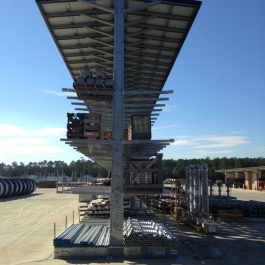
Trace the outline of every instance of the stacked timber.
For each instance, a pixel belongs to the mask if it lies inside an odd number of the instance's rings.
[[[128,135],[128,129],[124,129],[124,140],[129,140]]]
[[[243,219],[242,212],[243,211],[235,210],[219,210],[218,213],[218,219],[221,221],[239,221]]]
[[[104,131],[103,134],[102,139],[107,140],[111,140],[112,138],[112,131]],[[125,129],[124,132],[124,140],[128,140],[128,129]]]
[[[106,140],[111,140],[112,138],[112,131],[104,131],[103,134],[103,139]]]
[[[84,130],[83,137],[87,139],[91,139],[94,140],[98,139],[102,139],[103,136],[101,135],[102,131],[101,119],[101,115],[99,114],[85,114],[84,117]]]
[[[56,188],[56,185],[57,181],[38,181],[37,184],[38,182],[38,187],[41,188]]]

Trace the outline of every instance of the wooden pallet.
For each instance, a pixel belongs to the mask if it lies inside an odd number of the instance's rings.
[[[70,139],[82,139],[83,137],[83,132],[84,118],[84,114],[78,113],[67,113],[68,122],[67,125],[67,138]]]
[[[198,226],[190,223],[185,220],[184,223],[185,224],[191,227],[193,227],[191,228],[198,232],[202,232],[203,231],[203,227],[202,226]]]
[[[85,137],[83,138],[96,140],[97,139],[101,139],[102,126],[101,123],[101,115],[99,114],[85,114],[84,116],[84,120],[83,135]]]
[[[248,218],[236,219],[224,219],[218,218],[215,220],[219,221],[230,222],[248,222]]]

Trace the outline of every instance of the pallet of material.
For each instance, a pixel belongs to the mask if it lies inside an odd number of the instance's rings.
[[[83,132],[84,118],[84,114],[80,113],[67,113],[68,122],[67,125],[67,138],[70,139],[82,139],[83,137]]]
[[[163,184],[138,184],[134,185],[135,184],[131,185],[124,185],[124,190],[127,191],[151,191],[149,190],[156,191],[162,191],[163,187]]]
[[[239,221],[243,219],[242,212],[243,211],[233,210],[219,210],[218,213],[218,218],[220,221],[225,220],[230,220]]]
[[[83,134],[84,138],[88,139],[92,139],[97,140],[95,139],[100,139],[101,135],[101,115],[99,114],[85,114],[84,117],[84,129]]]
[[[202,223],[203,231],[205,233],[218,233],[218,224],[216,223]]]
[[[185,220],[184,219],[184,223],[189,226],[193,229],[198,232],[202,232],[203,231],[203,227],[201,226],[195,225],[190,223]]]
[[[56,188],[56,183],[58,182],[54,181],[39,181],[38,183],[38,187],[41,188]]]

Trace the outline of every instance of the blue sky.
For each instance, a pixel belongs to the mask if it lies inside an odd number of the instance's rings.
[[[167,105],[158,118],[153,129],[153,139],[175,139],[175,143],[164,150],[164,158],[171,158],[230,157],[265,157],[265,109],[264,105],[265,91],[265,63],[264,48],[265,0],[249,1],[245,0],[223,1],[204,0],[202,6],[166,83],[164,90],[175,90]],[[71,88],[72,80],[34,1],[11,1],[2,1],[0,21],[1,25],[0,54],[1,61],[0,68],[1,73],[0,84],[1,93],[0,102],[0,162],[10,163],[14,161],[27,163],[31,161],[52,160],[62,160],[66,162],[79,159],[81,155],[58,140],[65,136],[66,112],[74,112],[74,108],[61,91],[62,87]]]

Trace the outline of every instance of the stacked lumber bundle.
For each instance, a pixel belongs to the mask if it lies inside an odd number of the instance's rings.
[[[234,210],[219,210],[218,213],[218,219],[221,221],[239,221],[243,219],[242,215],[242,211]]]
[[[99,114],[85,114],[84,117],[84,138],[89,139],[95,140],[98,139],[102,139],[103,136],[101,135],[102,131],[101,119],[101,115]]]
[[[124,140],[129,140],[128,135],[128,129],[124,129]]]
[[[111,184],[111,179],[109,178],[98,178],[96,179],[92,179],[91,184],[89,185],[94,186],[110,186]]]
[[[110,212],[110,200],[98,199],[96,200],[92,200],[89,204],[88,202],[87,207],[84,213],[84,217],[97,218],[109,218]]]
[[[123,242],[125,247],[165,247],[178,248],[178,242],[176,237],[161,223],[157,223],[153,221],[142,221],[135,219],[128,218],[128,220],[124,221],[123,234],[124,241]]]
[[[154,209],[154,211],[166,214],[171,214],[171,207],[172,205],[172,210],[178,214],[176,215],[180,215],[179,211],[182,211],[178,209],[184,209],[185,205],[185,200],[184,196],[182,199],[181,197],[175,200],[169,195],[150,195],[151,205],[153,211]]]
[[[38,181],[38,187],[41,188],[56,188],[56,185],[57,181]]]
[[[107,140],[111,140],[112,138],[112,131],[104,131],[103,134],[102,139]],[[128,140],[128,129],[125,129],[124,132],[124,140]]]
[[[103,126],[101,120],[101,115],[99,114],[93,114],[73,113],[67,113],[68,120],[67,129],[67,138],[70,139],[90,139],[94,140],[99,139],[103,139],[103,135],[104,131]]]
[[[166,214],[170,214],[171,202],[171,200],[169,199],[164,199],[160,198],[156,199],[152,198],[151,201],[151,206],[154,211]]]
[[[83,138],[84,116],[86,114],[78,113],[67,113],[68,122],[67,125],[67,138],[70,139],[81,139]]]
[[[103,134],[103,139],[106,140],[111,140],[112,138],[112,131],[104,131]]]

